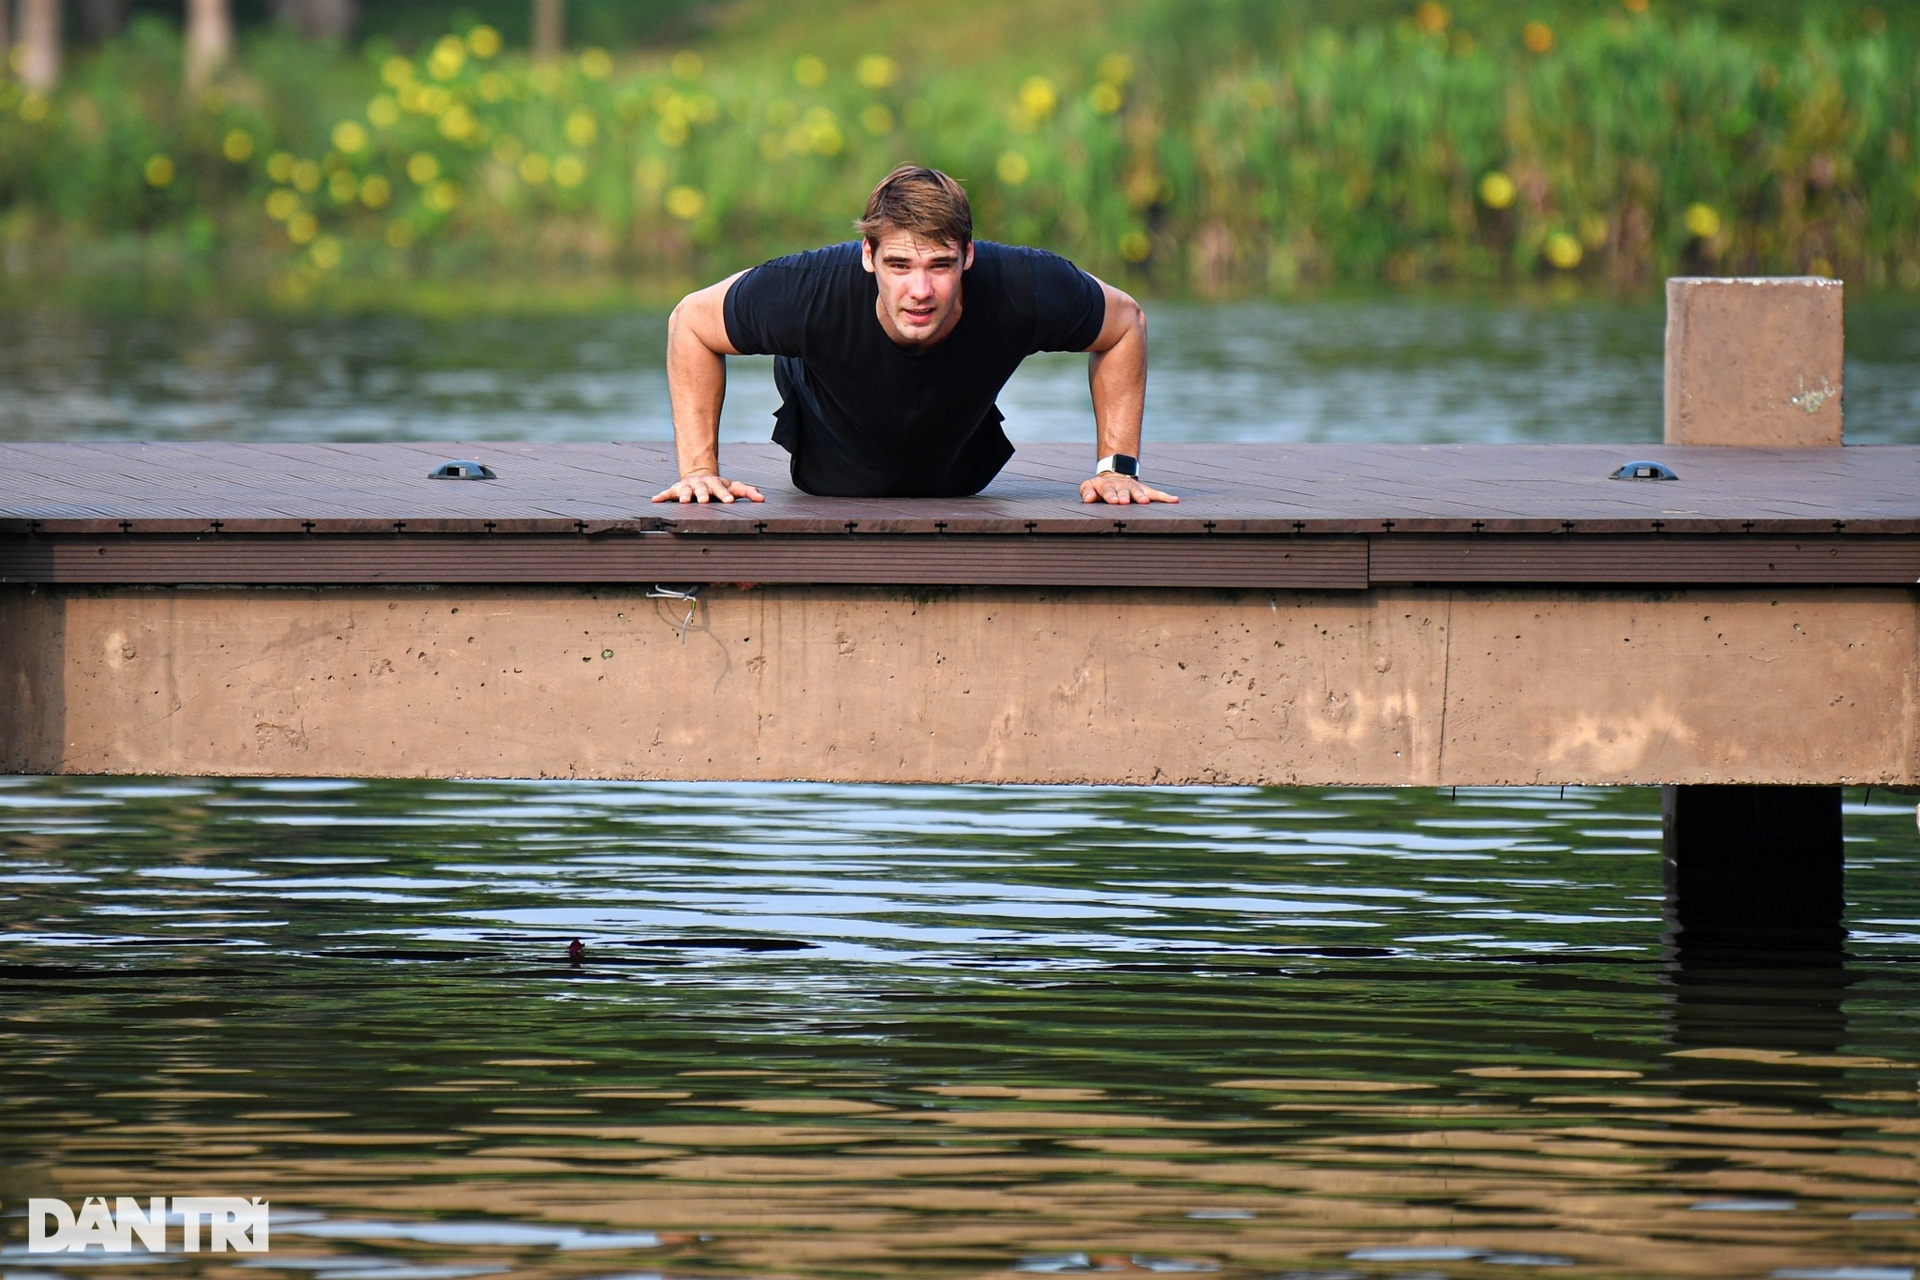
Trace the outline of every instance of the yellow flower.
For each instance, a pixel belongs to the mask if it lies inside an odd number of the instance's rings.
[[[156,154],[146,161],[143,171],[145,179],[149,185],[157,189],[163,189],[171,185],[176,175],[175,163],[166,155]]]
[[[1638,14],[1646,12],[1648,5],[1648,0],[1623,0],[1623,7],[1630,13]]]
[[[489,70],[481,75],[477,83],[477,88],[481,98],[490,103],[497,103],[506,99],[511,91],[511,81],[499,71]]]
[[[268,195],[265,202],[265,210],[274,221],[286,222],[298,212],[300,203],[299,198],[295,192],[285,188],[278,188]]]
[[[793,76],[796,82],[805,88],[817,88],[825,83],[828,73],[826,65],[823,60],[813,54],[805,54],[797,58],[793,66]]]
[[[613,59],[606,50],[599,48],[590,48],[582,53],[579,62],[582,73],[592,80],[604,80],[610,76],[614,67]]]
[[[704,69],[704,61],[700,55],[690,50],[683,50],[676,53],[671,60],[670,69],[673,75],[682,80],[691,81],[700,77]]]
[[[696,218],[705,210],[706,198],[700,191],[690,186],[680,185],[667,190],[664,201],[667,212],[675,218],[685,221],[690,221]]]
[[[356,154],[368,145],[368,131],[356,121],[347,120],[337,123],[331,134],[333,144],[336,150],[349,155]]]
[[[1536,54],[1544,54],[1550,51],[1554,44],[1554,34],[1551,28],[1545,23],[1535,20],[1525,24],[1522,34],[1523,42],[1530,51]]]
[[[414,227],[406,220],[396,219],[388,225],[385,235],[388,245],[397,250],[403,250],[409,247],[415,242],[416,234]]]
[[[882,55],[868,55],[860,58],[856,66],[856,77],[863,86],[872,89],[880,89],[891,85],[897,77],[898,67],[892,58]]]
[[[22,119],[30,123],[36,123],[45,119],[49,113],[50,105],[47,99],[37,92],[30,91],[23,98],[19,107],[19,113]]]
[[[335,172],[331,177],[328,184],[330,196],[335,203],[343,205],[353,202],[358,195],[359,185],[357,180],[351,172],[343,169]]]
[[[818,154],[829,157],[838,154],[845,142],[837,120],[832,112],[824,107],[816,106],[808,110],[802,120],[801,126],[805,134],[807,147]]]
[[[495,140],[492,150],[492,155],[496,162],[509,166],[515,165],[524,153],[524,146],[518,138],[510,134],[503,134]]]
[[[423,204],[432,211],[446,214],[456,207],[460,200],[461,194],[460,189],[451,181],[440,181],[428,188],[422,198]]]
[[[1098,65],[1097,73],[1100,78],[1123,88],[1131,81],[1135,71],[1134,63],[1131,57],[1123,53],[1114,53],[1103,58]]]
[[[1038,122],[1045,120],[1053,114],[1057,106],[1057,92],[1052,82],[1045,77],[1033,76],[1024,82],[1019,92],[1019,99],[1022,109],[1031,120]]]
[[[397,89],[413,81],[415,73],[412,63],[404,57],[395,56],[387,59],[382,68],[381,79],[391,88]]]
[[[635,181],[644,190],[655,193],[665,184],[668,174],[667,164],[658,157],[650,156],[642,159],[637,163],[635,171]]]
[[[467,47],[458,37],[449,35],[439,40],[427,61],[427,69],[434,78],[443,81],[451,80],[463,67],[467,58]]]
[[[287,235],[295,245],[304,245],[310,243],[318,233],[317,219],[310,213],[302,212],[295,217],[287,224]]]
[[[1127,232],[1122,236],[1118,247],[1123,258],[1128,262],[1137,263],[1145,262],[1151,254],[1151,243],[1146,233],[1137,230]]]
[[[370,210],[376,210],[384,207],[390,202],[392,194],[391,184],[385,177],[378,175],[371,175],[360,184],[359,197],[362,204]]]
[[[302,193],[311,193],[317,189],[321,180],[321,170],[316,162],[306,159],[295,161],[291,171],[291,181],[293,186]]]
[[[1424,0],[1415,7],[1414,22],[1421,30],[1431,34],[1436,34],[1445,30],[1450,21],[1451,16],[1446,6],[1433,0]]]
[[[553,164],[552,171],[553,180],[557,186],[568,189],[578,188],[585,180],[587,169],[580,157],[573,155],[565,155],[558,158]]]
[[[598,133],[598,125],[593,115],[582,108],[573,112],[566,120],[563,131],[569,142],[576,147],[585,148],[589,146],[596,140]]]
[[[1563,270],[1572,270],[1580,264],[1584,255],[1582,246],[1576,237],[1563,231],[1556,231],[1548,236],[1544,248],[1545,257],[1556,268]]]
[[[689,140],[689,127],[681,120],[675,117],[662,118],[656,129],[656,135],[664,145],[673,148],[681,147]]]
[[[255,144],[251,134],[243,129],[236,128],[229,131],[223,140],[222,149],[224,156],[233,163],[244,163],[254,154]]]
[[[1099,115],[1111,115],[1118,111],[1123,103],[1123,95],[1118,87],[1108,81],[1099,81],[1089,92],[1088,101],[1093,110]]]
[[[1695,203],[1688,207],[1684,215],[1684,225],[1690,234],[1700,239],[1711,239],[1719,233],[1721,226],[1721,218],[1715,209],[1703,203]]]
[[[273,153],[266,165],[267,174],[272,181],[283,184],[291,182],[296,161],[293,155],[284,151]]]
[[[438,120],[438,130],[444,136],[453,141],[464,141],[474,136],[478,131],[478,124],[471,112],[464,104],[454,103]]]
[[[861,123],[868,133],[877,136],[882,136],[891,132],[894,126],[894,118],[889,108],[880,103],[870,103],[862,110]]]
[[[1017,151],[1008,151],[1001,155],[996,164],[996,171],[1001,180],[1009,186],[1017,186],[1023,184],[1030,175],[1030,164],[1025,155]]]
[[[383,94],[374,98],[369,104],[366,113],[370,122],[378,128],[390,128],[399,122],[401,113],[398,105],[392,97]]]
[[[474,27],[468,34],[466,42],[468,50],[476,57],[482,59],[489,59],[497,55],[501,50],[503,41],[500,33],[493,27],[484,24]]]
[[[530,185],[543,185],[550,178],[552,166],[547,157],[535,151],[524,156],[519,163],[518,171],[522,180]]]
[[[417,152],[407,162],[406,171],[408,176],[416,185],[425,186],[435,181],[441,172],[441,168],[436,156],[426,152]]]
[[[1517,198],[1517,186],[1510,177],[1503,172],[1496,170],[1485,175],[1478,186],[1481,202],[1491,209],[1502,210],[1509,208]]]
[[[315,267],[325,271],[333,270],[340,265],[343,255],[342,247],[339,241],[331,236],[322,236],[314,241],[308,254]]]

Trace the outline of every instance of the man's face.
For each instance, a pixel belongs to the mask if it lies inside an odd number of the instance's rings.
[[[970,243],[963,251],[956,241],[938,245],[901,229],[884,234],[877,243],[863,242],[863,266],[876,277],[878,288],[877,315],[892,341],[905,347],[927,347],[945,339],[961,316],[961,274],[973,264],[973,250]]]

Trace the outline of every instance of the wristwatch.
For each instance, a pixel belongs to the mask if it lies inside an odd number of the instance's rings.
[[[1111,473],[1137,479],[1139,475],[1138,459],[1132,456],[1118,453],[1101,458],[1096,467],[1096,474]]]

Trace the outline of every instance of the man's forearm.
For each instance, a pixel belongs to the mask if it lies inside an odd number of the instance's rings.
[[[726,377],[725,357],[709,349],[694,333],[677,310],[669,325],[667,370],[679,476],[718,473],[718,427],[725,395]]]
[[[1147,369],[1147,345],[1144,318],[1137,319],[1111,348],[1089,356],[1089,378],[1097,435],[1096,456],[1103,457],[1116,453],[1139,456]]]

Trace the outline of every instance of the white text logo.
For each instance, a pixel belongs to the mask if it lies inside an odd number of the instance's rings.
[[[170,1215],[179,1221],[184,1252],[201,1252],[204,1237],[208,1251],[267,1252],[269,1247],[268,1203],[258,1198],[222,1197],[149,1197],[144,1205],[135,1197],[119,1196],[111,1210],[103,1197],[88,1197],[76,1213],[62,1200],[35,1198],[28,1199],[29,1253],[82,1253],[96,1245],[106,1253],[132,1253],[136,1237],[148,1252],[165,1253]]]

